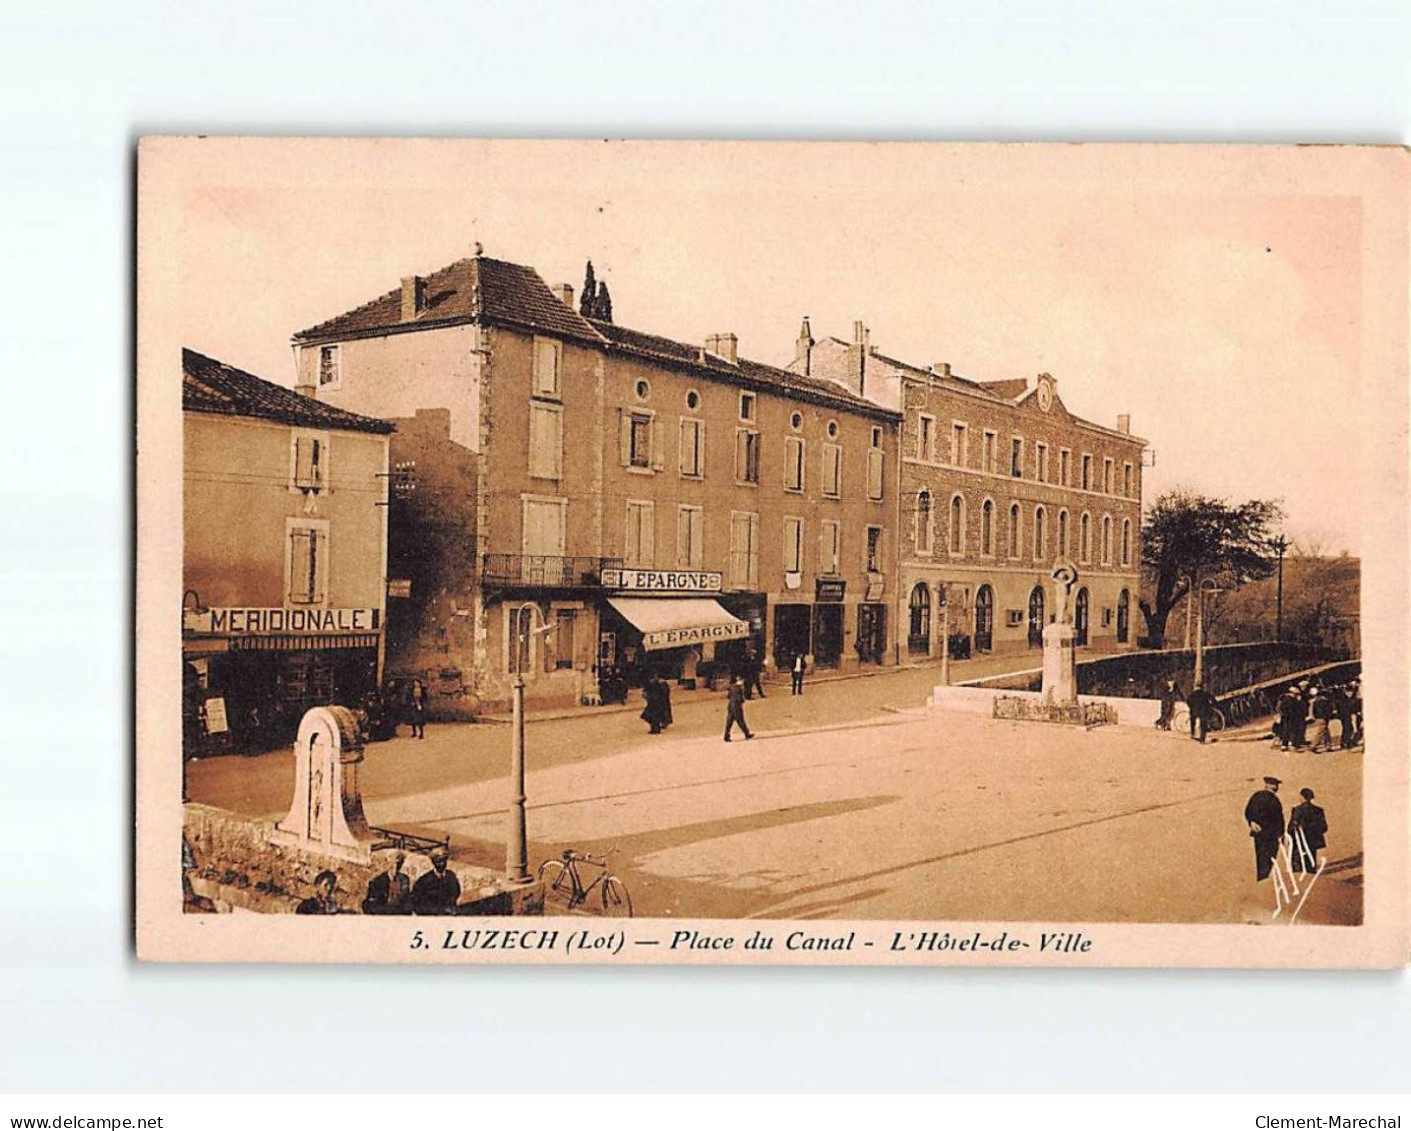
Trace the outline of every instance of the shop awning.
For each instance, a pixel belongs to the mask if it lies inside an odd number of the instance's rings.
[[[642,647],[647,650],[659,650],[701,643],[740,639],[748,636],[748,623],[730,614],[717,600],[705,598],[660,598],[612,597],[607,601],[618,613],[642,633]]]

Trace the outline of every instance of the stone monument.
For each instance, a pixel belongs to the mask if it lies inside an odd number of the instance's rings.
[[[294,793],[289,812],[275,827],[271,840],[364,864],[370,860],[374,836],[365,819],[360,795],[359,766],[364,757],[358,723],[352,711],[342,706],[312,707],[302,718],[295,747],[296,773]]]
[[[1056,561],[1051,573],[1054,584],[1054,606],[1057,611],[1055,621],[1042,629],[1043,648],[1042,703],[1048,707],[1076,707],[1078,700],[1076,666],[1076,630],[1072,622],[1072,593],[1078,579],[1078,571],[1070,560],[1062,557]]]

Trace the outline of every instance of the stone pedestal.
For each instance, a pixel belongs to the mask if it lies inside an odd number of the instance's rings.
[[[1046,626],[1042,631],[1043,645],[1042,700],[1045,705],[1056,706],[1077,705],[1078,697],[1076,670],[1076,630],[1072,624],[1053,623]]]
[[[360,796],[359,773],[363,752],[356,718],[349,709],[339,706],[311,708],[301,720],[296,745],[296,777],[294,793],[289,812],[275,827],[271,840],[353,861],[369,862],[374,836],[365,819]]]

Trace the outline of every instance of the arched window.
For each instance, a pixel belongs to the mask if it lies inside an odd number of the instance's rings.
[[[951,554],[960,555],[964,553],[965,541],[965,506],[963,497],[958,493],[952,497],[950,508],[949,539],[949,549]]]
[[[1045,623],[1045,592],[1042,585],[1037,585],[1031,590],[1028,607],[1028,644],[1032,647],[1038,647],[1042,645],[1042,634]]]
[[[929,654],[930,646],[930,626],[931,604],[929,589],[924,582],[918,582],[912,589],[909,600],[909,611],[910,617],[908,643],[908,650],[914,654]]]
[[[1112,565],[1112,518],[1105,514],[1102,519],[1101,548],[1103,566]]]
[[[1117,606],[1117,623],[1116,628],[1118,644],[1126,644],[1129,638],[1130,612],[1130,595],[1128,589],[1123,588],[1120,593]]]
[[[918,553],[928,555],[932,553],[933,544],[932,497],[929,490],[923,489],[917,494],[914,529],[914,542]]]
[[[1079,540],[1080,560],[1084,562],[1090,561],[1091,555],[1091,521],[1089,513],[1083,512],[1080,521],[1080,536]]]
[[[979,651],[991,651],[993,644],[994,602],[994,592],[990,585],[983,583],[976,592],[975,607],[974,648]]]
[[[1057,533],[1058,555],[1064,557],[1069,556],[1069,516],[1066,508],[1059,511],[1057,521]]]
[[[1124,519],[1122,530],[1121,553],[1121,563],[1123,567],[1131,565],[1131,538],[1132,524],[1130,519]]]
[[[1042,504],[1035,507],[1033,546],[1033,558],[1042,561],[1047,555],[1046,511]]]
[[[1009,558],[1019,558],[1022,552],[1021,510],[1019,502],[1012,502],[1009,511],[1008,554]]]
[[[994,556],[994,502],[987,498],[982,505],[981,532],[981,554],[985,556]]]

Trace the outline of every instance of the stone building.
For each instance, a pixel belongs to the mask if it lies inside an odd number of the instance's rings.
[[[335,702],[356,705],[364,693],[378,686],[382,662],[389,436],[394,426],[324,404],[188,349],[183,351],[183,581],[184,738],[189,756],[220,741],[260,747],[290,740],[306,708]]]
[[[1119,415],[1112,429],[1069,414],[1051,376],[978,383],[953,374],[948,363],[920,367],[891,358],[871,346],[866,326],[856,322],[852,342],[830,337],[815,341],[805,319],[790,368],[902,411],[898,541],[900,558],[895,620],[904,627],[906,653],[913,657],[940,656],[944,603],[954,653],[1041,649],[1041,629],[1053,616],[1050,571],[1057,558],[1069,558],[1081,573],[1073,611],[1079,646],[1107,648],[1135,645],[1133,618],[1139,583],[1142,455],[1147,442],[1130,433],[1130,417]]]
[[[394,600],[388,628],[390,674],[430,676],[435,708],[449,714],[505,704],[517,673],[523,672],[529,699],[541,704],[593,701],[618,674],[635,683],[651,671],[686,680],[757,658],[779,664],[804,651],[823,669],[895,662],[898,651],[890,605],[896,594],[898,413],[837,384],[743,359],[733,333],[714,334],[693,345],[643,333],[576,311],[572,287],[550,288],[532,268],[476,254],[425,277],[406,277],[398,290],[294,336],[300,388],[331,404],[400,422],[392,462],[416,463],[414,504],[393,504],[408,523],[394,537],[393,578],[415,570],[408,599]]]

